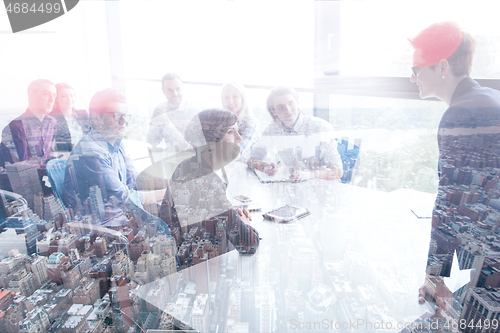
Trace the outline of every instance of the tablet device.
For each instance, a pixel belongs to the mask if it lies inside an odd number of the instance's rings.
[[[267,213],[263,214],[263,217],[268,220],[277,222],[286,223],[302,218],[311,214],[306,208],[290,205],[285,205],[285,206],[271,211]]]
[[[246,208],[248,212],[252,213],[253,212],[260,212],[261,210],[261,209],[260,205],[253,203],[254,204],[249,204]]]
[[[233,198],[243,203],[248,203],[252,201],[252,199],[246,196],[242,195],[238,195]]]

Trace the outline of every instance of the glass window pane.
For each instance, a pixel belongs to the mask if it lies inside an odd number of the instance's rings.
[[[358,185],[387,191],[391,191],[402,187],[422,191],[435,192],[437,188],[437,158],[438,154],[436,138],[439,119],[446,108],[440,103],[431,101],[359,96],[330,95],[330,121],[335,128],[337,137],[348,137],[351,141],[356,138],[362,139],[362,147],[360,151],[358,176],[360,179]]]
[[[341,6],[340,75],[373,76],[409,76],[410,72],[412,49],[407,39],[413,37],[421,30],[433,23],[450,20],[456,21],[463,30],[471,33],[478,43],[475,61],[472,76],[478,78],[500,78],[500,65],[497,55],[500,49],[500,22],[497,15],[500,9],[500,3],[496,1],[478,1],[474,2],[466,1],[440,1],[436,2],[416,1],[342,1]],[[482,14],[478,15],[471,15],[471,11]]]

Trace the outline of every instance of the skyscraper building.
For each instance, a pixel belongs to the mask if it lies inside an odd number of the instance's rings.
[[[484,325],[476,325],[479,323],[485,323],[486,319],[489,323],[493,323],[496,321],[497,324],[500,319],[500,292],[495,288],[486,287],[488,288],[470,288],[467,294],[464,308],[461,317],[461,322],[467,323],[462,331],[466,333],[491,333],[498,332],[498,325],[490,325],[487,329]],[[473,326],[468,324],[473,323]]]
[[[53,195],[45,196],[37,194],[34,198],[34,209],[35,213],[39,215],[42,218],[48,221],[52,221],[59,220],[59,214],[62,213],[64,214],[64,209],[59,199]]]
[[[99,284],[95,279],[83,277],[80,281],[78,286],[75,289],[73,295],[73,303],[76,304],[93,305],[99,298]]]
[[[89,189],[89,197],[92,209],[92,212],[96,214],[99,220],[104,221],[105,211],[102,194],[100,188],[97,186],[91,186]]]
[[[32,273],[25,270],[27,269],[22,269],[12,274],[12,278],[9,283],[9,290],[20,293],[24,296],[30,296],[36,289],[36,282]]]
[[[112,267],[113,275],[123,276],[127,277],[134,277],[134,265],[132,261],[127,257],[123,251],[118,251],[115,255],[115,257],[112,263]]]
[[[228,221],[228,218],[224,216],[221,216],[217,218],[216,227],[216,238],[218,241],[218,248],[217,246],[218,253],[223,253],[227,252],[227,246],[226,233]]]
[[[106,241],[105,239],[101,237],[97,237],[94,242],[94,252],[96,256],[100,258],[104,256],[106,252]]]
[[[26,248],[27,254],[31,254],[36,253],[36,245],[37,241],[42,239],[43,237],[38,230],[36,225],[41,221],[37,214],[33,214],[32,210],[25,206],[20,206],[16,213],[6,222],[6,227],[15,229],[17,234],[24,234],[26,242]]]
[[[202,332],[209,332],[209,317],[208,298],[208,294],[198,294],[194,301],[192,313],[192,324],[193,328]]]
[[[48,270],[47,271],[48,258],[44,256],[33,256],[28,260],[27,267],[32,273],[34,277],[36,283],[36,287],[39,288],[46,283],[49,279]]]
[[[35,195],[43,192],[40,182],[38,172],[39,164],[29,160],[12,164],[7,164],[5,167],[13,192],[20,194],[27,200],[29,208],[34,209],[34,197]]]
[[[130,297],[128,287],[125,278],[121,277],[113,276],[111,280],[112,287],[109,289],[110,301],[111,299],[112,316],[114,323],[117,332],[128,332],[129,327],[133,325],[133,316]]]

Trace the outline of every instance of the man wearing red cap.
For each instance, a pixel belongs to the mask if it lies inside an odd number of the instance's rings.
[[[414,49],[411,81],[417,84],[421,98],[435,97],[446,103],[448,107],[440,121],[438,133],[440,183],[432,218],[432,230],[426,282],[420,290],[419,300],[422,304],[428,293],[435,299],[439,309],[437,315],[443,310],[448,310],[453,303],[453,294],[443,282],[442,276],[450,276],[454,254],[457,254],[460,269],[474,269],[469,287],[482,286],[478,278],[483,264],[465,259],[473,247],[483,251],[481,235],[470,231],[482,224],[500,212],[489,202],[497,197],[490,197],[489,189],[497,178],[496,169],[500,167],[498,136],[500,132],[500,91],[482,87],[470,77],[476,41],[467,33],[462,31],[455,22],[442,22],[430,26],[422,31],[414,38],[409,40]],[[467,289],[459,289],[455,294],[456,298],[464,299]],[[463,232],[470,232],[472,237],[460,237]]]

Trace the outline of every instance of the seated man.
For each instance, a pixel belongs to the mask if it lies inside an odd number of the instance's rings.
[[[273,123],[267,127],[263,134],[260,142],[255,145],[248,166],[253,169],[263,172],[270,176],[274,176],[283,171],[285,163],[289,168],[289,179],[299,181],[315,178],[332,180],[342,178],[342,162],[336,147],[337,143],[334,138],[332,125],[322,119],[312,116],[302,114],[299,109],[297,92],[292,88],[286,87],[275,87],[271,91],[267,100],[268,111],[273,119]],[[276,151],[276,156],[270,156],[269,150]]]
[[[63,199],[66,205],[74,209],[81,209],[82,203],[90,197],[91,201],[101,203],[115,197],[114,203],[125,204],[130,199],[139,205],[155,203],[162,200],[165,190],[143,192],[134,190],[137,173],[126,153],[121,139],[130,116],[127,112],[125,96],[119,91],[114,89],[107,89],[96,93],[92,98],[89,108],[92,130],[84,136],[72,151],[67,165],[64,183]],[[104,216],[98,216],[103,222]]]
[[[168,101],[158,104],[153,112],[149,130],[147,134],[147,141],[155,147],[164,140],[166,145],[174,148],[176,152],[183,151],[190,148],[183,136],[184,130],[187,124],[198,111],[196,108],[189,104],[183,97],[183,84],[179,76],[174,73],[166,73],[162,79],[162,90]]]
[[[56,90],[55,86],[51,81],[43,79],[39,79],[30,83],[28,90],[28,94],[29,104],[27,110],[19,117],[11,121],[9,125],[5,127],[2,133],[2,143],[0,149],[0,166],[5,167],[6,162],[12,163],[24,161],[31,159],[40,159],[36,162],[40,164],[45,164],[46,160],[52,155],[55,149],[56,121],[53,117],[48,115],[51,111],[56,97]]]

